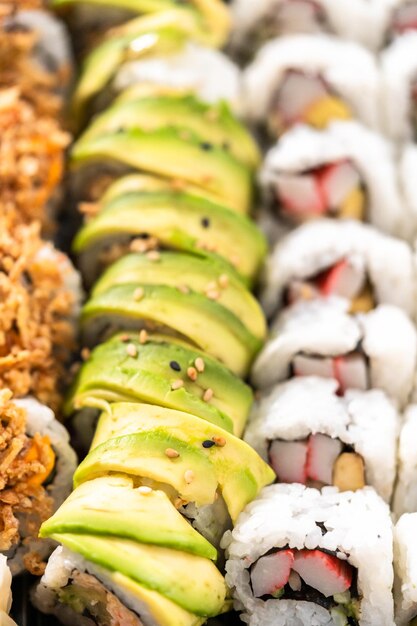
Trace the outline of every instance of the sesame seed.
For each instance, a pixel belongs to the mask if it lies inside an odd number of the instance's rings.
[[[203,399],[205,402],[209,402],[212,399],[213,395],[213,390],[210,388],[209,388],[204,392]]]
[[[81,356],[84,361],[88,359],[90,356],[91,352],[89,348],[85,347],[81,350]]]
[[[127,345],[126,350],[127,354],[132,357],[136,357],[138,353],[137,350],[136,346],[132,343],[131,343]]]
[[[216,446],[220,447],[224,447],[226,444],[226,439],[223,437],[216,436],[212,437],[212,439],[213,443],[214,442]]]
[[[151,492],[152,494],[152,488],[148,486],[141,486],[137,488],[139,492],[140,493],[144,495],[149,495]]]
[[[204,448],[208,449],[216,445],[214,441],[212,440],[204,440],[202,444]]]
[[[169,458],[174,459],[174,458],[178,458],[180,455],[176,450],[171,448],[167,448],[165,451],[165,455]]]
[[[126,334],[124,334],[120,336],[120,340],[125,343],[126,342],[130,341],[130,336]]]
[[[142,329],[139,334],[139,341],[141,344],[145,344],[147,342],[148,338],[148,334],[146,330],[144,329]]]
[[[155,262],[160,260],[160,253],[156,250],[151,250],[151,251],[147,253],[147,257],[150,261],[154,261]]]
[[[189,367],[187,370],[187,376],[193,381],[195,381],[197,378],[198,374],[197,370],[193,367]]]
[[[230,257],[230,261],[234,266],[238,266],[240,263],[240,259],[238,255],[233,255]]]
[[[210,151],[213,149],[213,145],[211,143],[207,142],[202,142],[200,145],[201,149],[204,151]]]
[[[194,479],[194,472],[191,470],[186,470],[184,474],[184,479],[187,484],[190,484]]]
[[[209,228],[210,224],[210,219],[207,217],[205,217],[201,219],[201,223],[204,229],[205,228]]]
[[[212,290],[207,290],[206,293],[207,298],[211,299],[212,300],[217,300],[220,296],[220,294],[218,290],[216,289],[210,289]]]
[[[175,390],[179,389],[183,387],[184,383],[182,379],[178,379],[174,381],[173,381],[171,385],[171,389],[174,390]]]
[[[134,290],[133,297],[135,301],[139,301],[143,298],[145,293],[143,288],[141,286]]]
[[[178,372],[181,371],[181,367],[179,363],[178,362],[173,360],[174,361],[170,361],[170,368],[173,370]]]
[[[224,288],[228,287],[229,283],[229,279],[228,275],[224,274],[223,274],[219,277],[218,282],[220,286],[220,287]]]
[[[212,290],[217,288],[217,284],[216,281],[211,281],[207,284],[206,289],[206,291]]]
[[[195,366],[198,372],[202,373],[205,369],[205,364],[204,360],[200,357],[199,356],[196,360],[195,358]]]
[[[184,294],[189,294],[190,292],[189,286],[181,284],[183,285],[179,285],[178,288],[179,291]]]

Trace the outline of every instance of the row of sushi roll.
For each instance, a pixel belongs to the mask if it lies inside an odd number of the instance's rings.
[[[233,112],[239,101],[239,69],[217,49],[227,38],[230,16],[219,0],[171,1],[56,0],[55,6],[72,31],[82,68],[72,98],[71,118],[79,135],[70,151],[70,191],[85,218],[72,246],[89,293],[81,312],[82,363],[64,404],[64,413],[80,449],[87,453],[74,474],[74,491],[40,529],[40,536],[59,543],[31,597],[35,607],[69,625],[102,626],[198,626],[230,609],[232,602],[224,577],[224,554],[220,544],[224,531],[233,527],[240,513],[276,475],[266,461],[241,438],[254,396],[245,380],[267,334],[264,313],[251,292],[267,250],[266,240],[250,218],[254,176],[260,157],[256,143]]]
[[[267,488],[242,514],[234,530],[226,532],[221,545],[227,550],[226,581],[243,620],[252,626],[363,625],[409,626],[417,616],[416,578],[413,549],[417,518],[417,449],[414,444],[416,423],[416,352],[415,231],[413,177],[415,170],[414,83],[417,73],[412,49],[416,40],[415,2],[361,2],[337,3],[298,1],[235,2],[232,9],[236,21],[230,49],[236,58],[249,64],[243,73],[242,110],[268,151],[259,175],[262,204],[261,223],[274,247],[263,273],[260,300],[271,323],[269,339],[254,364],[250,378],[259,392],[244,437],[274,469],[278,484]]]
[[[72,475],[76,467],[76,455],[70,445],[68,432],[55,416],[60,411],[67,372],[76,344],[76,321],[81,303],[81,281],[69,258],[54,246],[51,238],[56,230],[55,221],[59,202],[66,149],[70,139],[62,123],[64,90],[69,81],[71,66],[68,43],[62,25],[37,2],[0,3],[0,623],[9,626],[14,623],[8,615],[11,603],[11,577],[26,571],[36,575],[43,574],[46,559],[53,549],[52,542],[39,539],[38,534],[42,523],[50,517],[71,491]]]

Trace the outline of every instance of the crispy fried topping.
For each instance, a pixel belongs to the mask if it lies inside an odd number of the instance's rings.
[[[44,403],[56,408],[60,401],[58,383],[65,380],[64,367],[74,346],[74,330],[71,318],[74,305],[74,295],[65,284],[65,271],[69,271],[66,256],[54,250],[50,244],[46,244],[39,238],[39,227],[36,223],[29,226],[15,223],[11,216],[0,216],[0,388],[10,387],[17,397],[32,393]]]
[[[53,469],[55,457],[48,438],[37,434],[33,437],[29,437],[26,432],[26,411],[13,403],[11,390],[5,389],[0,392],[0,550],[8,550],[14,545],[31,537],[37,537],[40,526],[53,512],[53,502],[43,485]],[[28,553],[25,563],[29,571],[37,575],[41,574],[44,566],[38,554]],[[21,524],[20,517],[23,513],[25,517],[24,529]]]

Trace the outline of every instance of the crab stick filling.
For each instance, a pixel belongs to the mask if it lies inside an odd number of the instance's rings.
[[[275,136],[279,136],[291,127],[298,123],[303,123],[322,130],[332,121],[337,119],[342,120],[350,119],[352,115],[350,108],[338,95],[334,93],[321,76],[316,74],[310,74],[297,70],[290,69],[286,71],[272,102],[268,123],[269,130]]]
[[[359,351],[332,357],[326,357],[304,354],[301,353],[295,356],[292,362],[292,372],[294,376],[317,376],[323,378],[331,378],[337,380],[339,384],[338,394],[343,395],[347,389],[358,389],[364,391],[369,388],[369,382],[367,361],[365,355]]]
[[[340,260],[327,269],[313,276],[302,279],[293,279],[287,288],[285,300],[288,305],[301,300],[310,300],[322,297],[339,297],[350,301],[349,313],[367,312],[373,309],[375,304],[372,292],[363,262],[358,257],[348,257]]]
[[[301,483],[309,486],[320,487],[332,485],[337,487],[342,491],[354,491],[362,488],[366,485],[365,476],[365,465],[362,456],[356,453],[351,446],[346,445],[338,439],[334,439],[327,435],[317,433],[311,435],[306,439],[290,441],[277,439],[270,442],[269,449],[269,457],[270,463],[277,475],[278,482],[289,483]]]
[[[406,32],[417,30],[417,2],[410,2],[404,4],[396,9],[393,13],[391,23],[391,32],[394,34],[400,35]]]
[[[298,173],[282,173],[278,175],[273,191],[277,210],[285,217],[297,223],[322,216],[365,220],[366,196],[359,172],[350,161],[345,160],[327,164]]]
[[[258,559],[250,569],[250,579],[253,593],[255,597],[267,600],[271,598],[302,600],[314,602],[328,609],[334,619],[339,613],[346,618],[346,622],[335,619],[336,623],[357,623],[359,608],[356,589],[357,571],[345,560],[338,558],[335,554],[317,549],[295,549],[284,548],[273,550]]]

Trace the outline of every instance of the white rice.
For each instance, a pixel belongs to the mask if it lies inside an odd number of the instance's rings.
[[[77,465],[76,455],[70,445],[68,432],[55,418],[53,411],[32,397],[13,400],[16,405],[26,410],[27,414],[27,424],[26,428],[28,436],[33,436],[37,433],[48,436],[56,456],[55,473],[53,480],[46,488],[49,496],[54,500],[54,511],[59,507],[72,490],[72,477]],[[30,537],[25,539],[24,545],[19,545],[9,560],[9,566],[14,576],[24,570],[23,557],[26,553],[34,551],[44,558],[48,556],[52,549],[52,541]],[[25,525],[24,518],[19,518],[22,525],[22,531],[25,531]]]
[[[335,298],[330,299],[296,303],[278,315],[272,326],[269,339],[257,358],[252,370],[252,382],[257,388],[264,389],[289,377],[292,362],[298,353],[323,357],[342,356],[356,350],[359,344],[367,359],[370,387],[384,390],[401,408],[408,402],[412,391],[417,363],[417,334],[414,325],[403,311],[391,305],[379,305],[373,311],[363,314],[349,315],[344,302]]]
[[[379,125],[379,104],[378,99],[379,77],[376,62],[371,53],[357,44],[343,41],[328,35],[300,35],[280,38],[271,41],[262,47],[253,62],[243,73],[243,101],[245,114],[251,122],[262,122],[266,119],[273,98],[286,71],[290,69],[300,70],[306,73],[319,73],[330,87],[352,108],[355,116],[365,124],[378,131]]]
[[[77,325],[83,299],[84,295],[83,293],[81,275],[75,268],[73,264],[67,255],[54,247],[52,243],[47,242],[38,250],[35,259],[40,262],[47,261],[52,263],[59,269],[63,284],[61,289],[72,295],[71,320],[75,326]]]
[[[325,24],[317,25],[317,30],[332,33],[344,39],[353,40],[373,50],[379,49],[385,27],[386,17],[387,12],[379,0],[374,3],[367,0],[315,0],[313,1],[325,14]],[[243,48],[249,48],[253,31],[288,0],[234,0],[232,4],[232,15],[234,23],[234,28],[232,34],[232,49],[238,52]],[[299,33],[301,32],[296,25],[294,29],[289,32],[276,32],[276,36]]]
[[[253,409],[250,423],[245,434],[245,440],[268,462],[268,443],[274,440],[293,441],[307,438],[312,434],[320,433],[341,441],[352,448],[364,458],[367,484],[373,487],[386,502],[390,502],[395,478],[397,439],[399,427],[399,416],[393,405],[383,392],[376,390],[364,392],[355,390],[348,390],[343,398],[336,396],[337,382],[331,379],[323,379],[315,377],[304,377],[291,380],[276,387],[258,400]]]
[[[314,549],[319,548],[337,552],[339,557],[345,559],[358,570],[358,591],[361,597],[361,607],[360,626],[394,626],[392,588],[393,580],[392,525],[388,507],[371,487],[355,492],[338,493],[336,488],[329,487],[320,492],[298,484],[290,485],[275,485],[265,488],[258,499],[251,503],[240,516],[233,533],[226,533],[223,542],[227,549],[226,580],[233,593],[235,608],[243,611],[242,619],[252,626],[306,626],[335,625],[328,611],[316,605],[288,600],[262,600],[253,596],[248,568],[259,558],[273,548],[277,548]],[[327,530],[324,535],[317,523],[324,524]]]
[[[395,574],[394,589],[395,611],[395,620],[397,626],[408,626],[409,622],[417,615],[417,545],[416,541],[417,513],[411,514],[404,514],[397,523],[394,529],[394,566]]]
[[[408,407],[404,415],[404,420],[400,434],[398,452],[398,469],[397,482],[393,502],[393,509],[394,513],[397,518],[404,513],[411,513],[417,511],[417,405],[413,404]]]
[[[11,588],[11,584],[12,578],[10,570],[8,567],[6,557],[0,553],[0,612],[4,612],[8,613],[10,610],[12,601]]]
[[[367,220],[386,233],[410,239],[409,213],[402,201],[397,182],[396,159],[392,145],[381,136],[356,122],[334,122],[325,130],[319,131],[307,126],[298,126],[284,134],[283,138],[268,153],[259,176],[259,180],[266,201],[270,200],[278,176],[284,174],[290,175],[298,173],[342,160],[349,160],[358,171],[365,186],[367,198]]]
[[[377,303],[392,304],[404,310],[409,316],[414,318],[417,304],[414,261],[411,248],[406,242],[387,236],[368,225],[352,221],[322,219],[304,224],[293,231],[275,246],[267,261],[263,277],[263,287],[261,298],[266,314],[270,317],[280,304],[285,287],[294,279],[303,279],[317,274],[347,256],[357,257],[364,265],[369,277]]]

